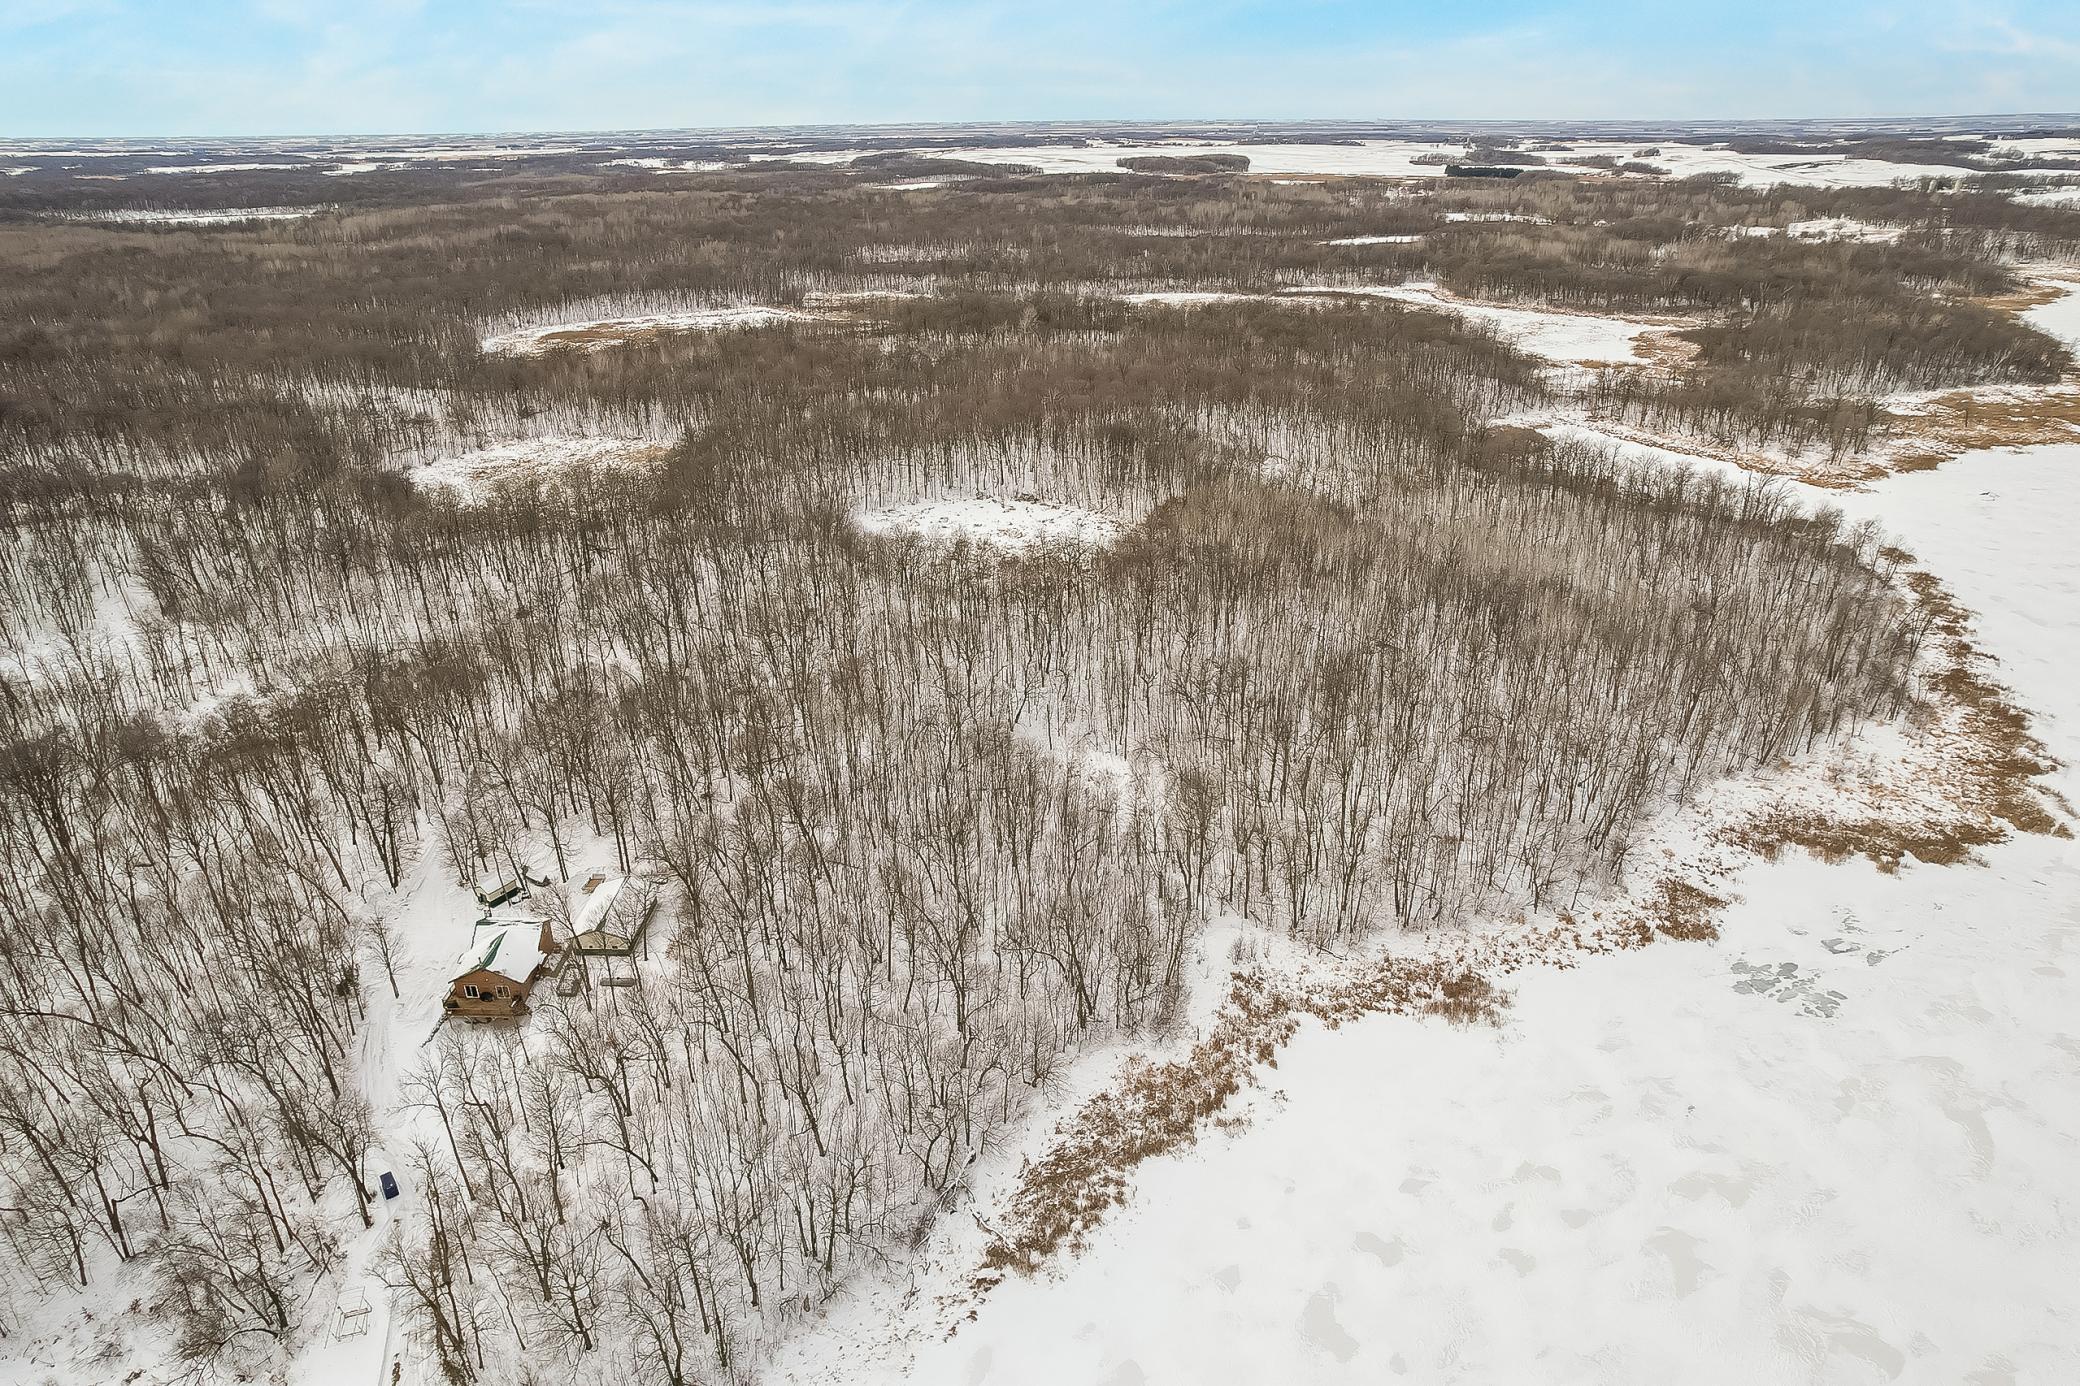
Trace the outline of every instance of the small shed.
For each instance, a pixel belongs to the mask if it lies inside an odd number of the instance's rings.
[[[481,905],[487,910],[496,908],[517,898],[522,893],[523,883],[518,877],[493,874],[482,878],[475,883],[474,892]]]
[[[632,957],[640,945],[658,905],[656,890],[650,882],[629,876],[606,878],[596,877],[588,883],[586,896],[573,921],[575,951],[586,956]]]
[[[448,1014],[468,1019],[514,1019],[525,1012],[529,993],[560,946],[554,940],[547,920],[518,920],[507,923],[488,922],[480,927],[468,950],[458,960],[458,972],[442,1005]]]
[[[496,872],[480,877],[472,887],[479,902],[488,912],[519,898],[528,885],[543,886],[547,884],[546,878],[537,878],[524,866],[520,866],[511,874]]]

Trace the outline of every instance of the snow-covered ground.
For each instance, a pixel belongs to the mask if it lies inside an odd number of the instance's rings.
[[[480,350],[489,355],[534,356],[553,349],[570,348],[592,351],[646,339],[660,334],[768,326],[779,323],[822,320],[818,314],[781,307],[751,305],[704,308],[558,320],[507,327],[483,336]]]
[[[2080,1235],[2062,1209],[2080,1130],[2071,1018],[2079,1001],[2080,877],[2069,845],[2036,840],[1998,851],[1990,870],[1917,869],[1889,878],[1868,867],[1786,861],[1728,915],[1721,945],[1655,948],[1521,979],[1511,1017],[1499,1032],[1387,1017],[1306,1033],[1284,1051],[1246,1130],[1144,1171],[1131,1206],[1057,1276],[1007,1282],[956,1337],[925,1346],[910,1379],[919,1383],[1382,1381],[1685,1383],[2075,1380],[2080,1341],[2058,1287],[2080,1282]]]
[[[1159,144],[1131,145],[1112,144],[931,149],[918,151],[950,160],[1035,167],[1044,173],[1118,173],[1120,158],[1182,156],[1211,153],[1244,155],[1250,159],[1250,172],[1276,174],[1334,173],[1409,176],[1443,176],[1442,164],[1425,165],[1411,162],[1420,155],[1457,159],[1462,152],[1460,145],[1422,144],[1405,141],[1369,141],[1348,145],[1314,145],[1168,141]],[[763,156],[800,163],[848,164],[873,150],[852,149]]]
[[[1120,158],[1206,154],[1240,154],[1249,158],[1251,173],[1282,176],[1307,175],[1444,178],[1444,161],[1459,163],[1468,158],[1465,145],[1378,139],[1341,144],[1252,143],[1182,140],[1135,146],[1108,144],[1047,146],[920,148],[919,152],[962,161],[1029,166],[1048,174],[1117,173]],[[1971,172],[1956,166],[1906,164],[1828,154],[1745,154],[1695,143],[1662,141],[1644,161],[1675,179],[1703,173],[1731,173],[1748,186],[1788,184],[1818,187],[1884,186],[1899,181],[1928,177],[1955,178]],[[1583,140],[1562,143],[1565,147],[1539,150],[1548,167],[1567,168],[1573,160],[1598,156],[1631,162],[1640,147],[1631,142]],[[759,156],[801,163],[848,164],[872,150],[845,149]]]
[[[1641,347],[1643,338],[1685,325],[1674,320],[1649,321],[1480,302],[1458,298],[1431,281],[1413,282],[1396,285],[1295,285],[1275,295],[1216,290],[1137,291],[1119,295],[1124,302],[1138,306],[1185,308],[1243,302],[1269,302],[1305,307],[1339,296],[1383,299],[1406,306],[1450,313],[1493,327],[1522,351],[1553,363],[1573,365],[1638,364],[1650,359]],[[1358,243],[1401,238],[1359,238]]]
[[[647,157],[630,157],[609,159],[602,162],[602,167],[626,167],[661,172],[712,171],[729,167],[726,163],[714,161],[678,159],[651,156]]]
[[[1300,288],[1287,291],[1294,294],[1340,293],[1382,298],[1410,306],[1448,312],[1492,326],[1522,351],[1556,363],[1638,363],[1647,359],[1639,350],[1642,336],[1668,330],[1669,324],[1474,302],[1456,298],[1432,282],[1413,282],[1394,286],[1342,288]]]
[[[485,488],[501,481],[597,466],[637,466],[657,460],[666,446],[660,439],[643,437],[547,434],[480,447],[465,449],[430,457],[407,472],[414,483],[423,487],[446,489],[467,496],[481,495]]]
[[[1991,141],[1992,154],[1997,157],[2080,157],[2080,138],[2066,136],[2002,137]]]
[[[228,162],[224,163],[150,166],[142,171],[147,174],[167,175],[205,174],[254,171],[271,171],[308,169],[311,165],[301,162]]]
[[[958,500],[935,500],[866,511],[854,516],[854,525],[864,533],[879,535],[907,535],[948,544],[962,540],[1006,551],[1020,551],[1041,545],[1106,546],[1115,541],[1124,528],[1118,519],[1093,511],[1034,500],[984,497]]]
[[[1890,243],[1898,240],[1903,233],[1903,228],[1881,226],[1851,218],[1836,217],[1809,220],[1790,223],[1785,229],[1785,234],[1798,239],[1829,241],[1853,241],[1869,243]]]
[[[115,224],[211,226],[259,222],[290,221],[311,218],[326,209],[316,206],[280,206],[195,210],[131,208],[67,215],[66,219]]]
[[[2010,195],[2012,200],[2035,205],[2062,206],[2080,206],[2080,187],[2058,187],[2017,192]]]
[[[1218,290],[1173,290],[1134,292],[1121,295],[1122,301],[1139,306],[1192,307],[1226,303],[1266,301],[1268,295]]]
[[[1446,164],[1478,158],[1465,143],[1383,138],[1319,144],[1182,138],[1137,143],[1065,137],[1061,144],[937,146],[923,140],[911,152],[975,163],[1030,166],[1048,174],[1117,173],[1120,158],[1234,153],[1249,157],[1251,173],[1295,179],[1352,176],[1443,178]],[[1639,165],[1616,176],[1681,178],[1702,173],[1729,173],[1748,186],[1784,184],[1818,187],[1882,186],[1904,180],[1969,176],[1973,171],[1949,164],[1907,164],[1826,153],[1743,154],[1702,140],[1664,140],[1644,145],[1630,140],[1574,139],[1532,142],[1543,167],[1581,172],[1611,172],[1607,164],[1585,165],[1584,159]],[[307,170],[346,175],[446,163],[486,167],[521,158],[598,153],[599,166],[667,171],[710,170],[727,164],[643,151],[660,145],[640,136],[631,142],[585,146],[549,139],[422,142],[412,139],[232,146],[264,157],[215,163],[180,162],[149,166],[144,173],[162,176],[193,176],[227,172]],[[887,145],[792,152],[740,134],[723,137],[756,159],[846,166],[864,155],[890,152]],[[33,143],[0,141],[0,156],[9,159],[123,157],[172,151],[117,145],[93,149],[51,149]],[[2061,138],[1999,141],[1996,154],[2064,157],[2076,153],[2075,142]],[[2051,176],[2051,171],[2021,170],[2027,176]],[[946,180],[933,179],[907,186],[935,185]]]

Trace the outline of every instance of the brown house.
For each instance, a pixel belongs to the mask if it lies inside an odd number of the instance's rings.
[[[553,939],[547,919],[518,919],[508,922],[488,920],[479,926],[476,938],[459,961],[460,968],[442,1005],[447,1014],[467,1019],[508,1019],[524,1015],[530,991],[560,947]]]

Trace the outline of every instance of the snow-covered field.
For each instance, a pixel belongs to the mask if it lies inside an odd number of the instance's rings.
[[[625,167],[661,172],[700,171],[711,171],[728,167],[725,163],[714,161],[675,159],[653,156],[616,158],[603,161],[602,167]]]
[[[1252,174],[1307,180],[1348,176],[1442,178],[1447,164],[1471,158],[1467,143],[1378,138],[1323,143],[1273,142],[1187,137],[1132,143],[1098,137],[1064,137],[1059,144],[941,146],[921,140],[909,152],[973,163],[1028,166],[1048,174],[1117,173],[1120,158],[1236,153],[1248,157]],[[529,157],[595,155],[598,167],[670,172],[707,171],[729,167],[725,162],[643,151],[662,147],[654,139],[640,135],[631,140],[578,144],[556,140],[391,140],[231,145],[210,149],[221,157],[242,149],[262,157],[150,165],[143,175],[182,177],[226,173],[306,170],[343,176],[448,163],[490,167]],[[1698,138],[1650,141],[1585,138],[1527,142],[1549,169],[1609,172],[1607,165],[1583,165],[1584,158],[1640,165],[1618,176],[1682,178],[1702,173],[1726,173],[1748,186],[1869,187],[1922,178],[1953,179],[1972,171],[1948,164],[1912,164],[1816,152],[1746,154]],[[716,136],[755,160],[845,166],[866,155],[891,152],[889,145],[800,151],[750,132],[725,132]],[[72,159],[173,154],[169,151],[114,143],[98,148],[56,148],[23,141],[0,141],[0,159]],[[1995,155],[2015,157],[2074,157],[2076,142],[2062,138],[1997,140]],[[953,179],[932,178],[892,186],[935,187]],[[118,173],[98,176],[121,179],[139,175]]]
[[[1249,158],[1251,173],[1281,176],[1315,175],[1444,178],[1443,161],[1460,162],[1466,158],[1465,145],[1377,139],[1340,144],[1252,143],[1182,140],[1143,145],[986,146],[919,149],[934,156],[980,163],[1029,166],[1049,174],[1117,172],[1120,158],[1238,153]],[[1703,173],[1731,173],[1747,186],[1790,184],[1817,187],[1866,187],[1926,177],[1955,178],[1968,171],[1949,165],[1915,165],[1829,154],[1745,154],[1695,143],[1661,141],[1644,161],[1675,179]],[[1564,143],[1564,148],[1539,150],[1548,167],[1567,168],[1571,160],[1601,156],[1631,162],[1641,147],[1634,142],[1584,140]],[[853,149],[759,156],[801,163],[847,164],[873,150]]]
[[[2080,1133],[2080,1082],[2073,1059],[2080,883],[2070,844],[2035,841],[1997,850],[1989,870],[1917,869],[1889,878],[1871,868],[1789,860],[1753,883],[1718,946],[1656,947],[1567,972],[1527,973],[1500,1032],[1384,1017],[1306,1034],[1285,1050],[1245,1130],[1145,1171],[1130,1208],[1057,1276],[1008,1282],[957,1337],[925,1346],[910,1379],[920,1383],[1379,1381],[1699,1382],[2064,1381],[2080,1375],[2080,1343],[2054,1288],[2080,1281],[2080,1235],[2060,1210]]]
[[[294,170],[305,169],[308,165],[301,162],[228,162],[218,163],[150,166],[142,171],[147,174],[164,175],[208,174],[238,172]]]

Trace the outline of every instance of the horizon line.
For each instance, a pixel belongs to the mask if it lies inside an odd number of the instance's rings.
[[[142,133],[127,135],[0,135],[0,146],[68,141],[80,144],[132,144],[144,141],[280,142],[302,140],[401,140],[693,135],[716,136],[781,135],[799,132],[899,132],[936,130],[1164,127],[1188,130],[1235,127],[1354,129],[1433,128],[1445,130],[1503,127],[1635,130],[1757,126],[1912,127],[1923,124],[1989,122],[2080,122],[2080,111],[1991,111],[1880,116],[1824,116],[1818,115],[1584,118],[1580,117],[1206,117],[1190,118],[1098,117],[770,123],[750,125],[716,125],[424,130],[387,133],[360,131],[289,131],[266,134]]]

